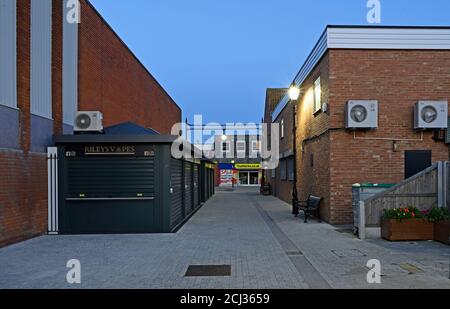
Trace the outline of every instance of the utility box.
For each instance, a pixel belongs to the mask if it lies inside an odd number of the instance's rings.
[[[394,186],[394,184],[382,184],[365,183],[361,184],[354,184],[352,187],[352,203],[354,219],[354,234],[357,235],[359,230],[359,224],[360,202],[368,199]]]

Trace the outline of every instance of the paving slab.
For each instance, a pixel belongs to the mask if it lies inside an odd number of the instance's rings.
[[[450,288],[448,274],[450,251],[448,246],[431,242],[417,243],[390,243],[382,240],[362,241],[336,227],[312,222],[305,225],[302,220],[291,215],[290,206],[273,197],[260,196],[255,188],[219,192],[198,211],[188,223],[175,234],[127,235],[45,236],[0,249],[0,288],[36,288],[40,289],[61,288],[65,289],[80,288],[113,288],[244,289],[265,289],[340,288]],[[231,265],[231,276],[184,277],[190,266],[209,266]],[[369,285],[366,280],[368,269],[366,264],[369,259],[379,259],[382,264],[382,284]],[[67,269],[66,264],[72,258],[81,262],[81,284],[69,285],[66,280]]]

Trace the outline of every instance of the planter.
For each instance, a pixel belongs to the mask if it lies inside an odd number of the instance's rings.
[[[262,186],[261,190],[261,194],[265,196],[267,196],[271,195],[271,186],[267,184],[267,185]]]
[[[401,220],[391,219],[389,220],[382,220],[381,229],[382,234],[382,238],[391,241],[419,241],[434,240],[434,224],[423,219],[407,219]]]
[[[450,221],[441,221],[443,222],[439,222],[435,223],[434,232],[434,240],[445,244],[450,245]]]

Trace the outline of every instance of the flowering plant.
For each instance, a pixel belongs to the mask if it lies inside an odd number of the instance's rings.
[[[450,211],[446,208],[433,208],[425,213],[426,217],[430,222],[437,222],[446,221],[450,220]]]
[[[424,216],[417,208],[413,207],[408,207],[404,208],[400,208],[388,209],[384,210],[383,219],[395,219],[400,220],[407,219],[424,218]]]

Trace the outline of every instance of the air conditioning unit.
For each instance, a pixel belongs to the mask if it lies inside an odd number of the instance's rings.
[[[447,129],[448,125],[448,101],[420,101],[415,105],[414,117],[415,121],[414,126],[415,129]]]
[[[84,111],[82,112],[77,112],[75,118],[74,132],[99,132],[103,131],[103,116],[101,112],[95,111]]]
[[[353,100],[347,102],[345,116],[346,114],[346,129],[374,129],[378,128],[378,101],[374,100]]]

